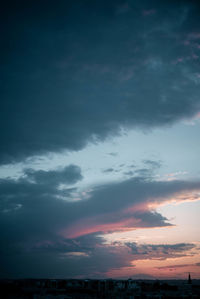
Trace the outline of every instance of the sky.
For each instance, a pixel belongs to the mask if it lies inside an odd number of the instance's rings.
[[[188,0],[109,0],[67,0],[36,0],[32,1],[10,0],[1,5],[1,36],[0,129],[0,278],[50,278],[187,279],[189,271],[192,278],[200,279],[200,170],[199,163],[200,141],[200,1]]]

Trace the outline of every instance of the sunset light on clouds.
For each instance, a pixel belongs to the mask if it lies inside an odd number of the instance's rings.
[[[200,4],[196,1],[121,0],[111,1],[86,0],[68,1],[21,1],[3,5],[2,26],[3,45],[1,52],[3,58],[0,109],[1,137],[0,154],[0,207],[1,265],[0,278],[116,278],[185,279],[190,271],[192,278],[200,279],[200,167],[199,163],[200,141]]]

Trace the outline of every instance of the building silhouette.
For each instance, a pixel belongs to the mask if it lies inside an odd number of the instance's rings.
[[[191,284],[192,282],[190,273],[189,272],[188,279],[188,284]]]

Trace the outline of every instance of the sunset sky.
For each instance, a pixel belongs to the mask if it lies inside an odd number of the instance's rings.
[[[0,148],[0,278],[116,278],[187,279],[189,271],[192,278],[200,278],[200,80],[200,2],[192,0],[56,0],[4,1],[1,11],[1,45]]]

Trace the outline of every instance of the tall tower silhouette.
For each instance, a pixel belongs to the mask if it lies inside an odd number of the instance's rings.
[[[191,277],[189,272],[188,279],[188,284],[191,284],[192,282]]]

